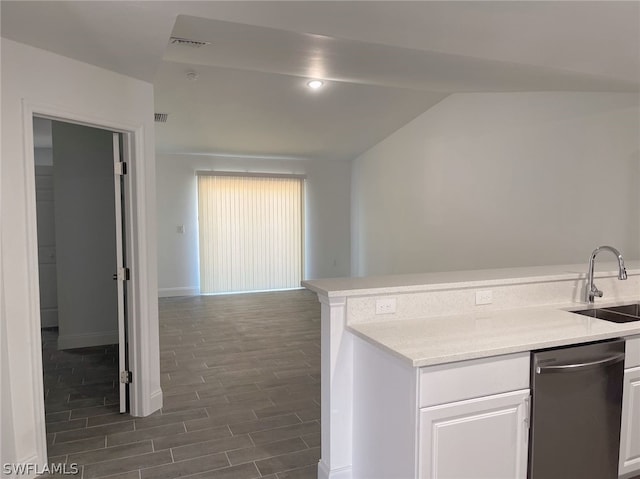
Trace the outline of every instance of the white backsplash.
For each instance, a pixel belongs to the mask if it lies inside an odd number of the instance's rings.
[[[492,285],[471,288],[465,287],[442,290],[393,294],[384,294],[346,297],[346,315],[348,324],[424,318],[485,312],[548,305],[557,305],[561,308],[570,308],[575,305],[576,310],[585,305],[584,300],[585,278],[542,281],[534,281],[527,283]],[[619,281],[616,276],[596,276],[596,284],[604,293],[603,298],[596,298],[596,304],[639,300],[640,296],[640,273],[630,273],[627,281]],[[376,300],[383,298],[396,298],[396,312],[389,314],[376,314]],[[492,300],[491,304],[476,305],[476,291],[491,291]]]

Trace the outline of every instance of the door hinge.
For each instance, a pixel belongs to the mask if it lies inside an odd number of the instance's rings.
[[[128,268],[118,268],[116,275],[114,275],[114,279],[123,281],[127,281],[130,280],[130,269]]]
[[[132,372],[130,371],[122,371],[120,375],[120,382],[126,384],[130,384],[132,381]]]
[[[126,175],[127,173],[127,163],[125,162],[117,162],[116,161],[114,170],[116,175]]]

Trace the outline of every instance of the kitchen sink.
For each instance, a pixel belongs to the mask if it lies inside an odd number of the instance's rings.
[[[611,311],[637,317],[640,318],[640,303],[634,303],[634,304],[602,308],[608,310],[606,311]]]
[[[574,313],[592,317],[595,318],[617,323],[623,323],[636,321],[640,321],[640,303],[634,303],[634,304],[600,308],[593,308],[577,311],[573,311]]]

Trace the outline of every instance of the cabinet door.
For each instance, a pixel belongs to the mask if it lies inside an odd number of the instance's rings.
[[[621,428],[619,475],[640,471],[640,367],[625,370],[624,377],[623,398]]]
[[[419,475],[420,479],[526,479],[528,445],[529,390],[523,390],[420,409],[420,434]]]

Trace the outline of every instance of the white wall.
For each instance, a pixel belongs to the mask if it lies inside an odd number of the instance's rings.
[[[40,318],[42,328],[58,327],[58,298],[57,281],[55,227],[54,189],[53,166],[38,165],[36,161],[35,169],[36,181],[37,240],[38,244],[38,262]]]
[[[34,152],[36,183],[37,234],[38,244],[38,254],[40,317],[42,328],[58,326],[57,274],[56,265],[54,193],[53,180],[53,158],[51,120],[40,118],[34,118],[33,124],[34,134]],[[38,146],[39,141],[47,144],[47,146]]]
[[[639,96],[635,94],[579,93],[480,93],[451,95],[353,161],[352,182],[352,273],[359,276],[379,274],[442,271],[553,264],[586,263],[592,250],[601,243],[615,245],[630,259],[639,257],[639,206],[640,153]]]
[[[113,134],[107,130],[54,121],[52,126],[53,138],[53,162],[57,299],[59,332],[57,343],[58,350],[118,343],[118,295],[117,282],[111,279],[118,266],[116,239],[116,223],[114,171]]]
[[[196,155],[177,155],[157,154],[158,253],[158,273],[159,295],[164,296],[199,294],[199,280],[197,218],[197,184],[195,172],[199,170],[241,171],[307,174],[306,192],[307,196],[306,235],[306,278],[315,278],[350,276],[350,162],[296,160],[281,160],[254,158],[236,158]],[[177,230],[179,225],[185,225],[185,234],[179,234]]]
[[[42,408],[42,380],[38,309],[36,220],[33,169],[33,148],[27,149],[24,138],[30,138],[31,118],[25,118],[24,111],[56,111],[63,118],[74,118],[105,126],[124,125],[136,132],[137,145],[135,217],[134,222],[137,235],[135,272],[138,276],[135,298],[137,326],[136,334],[145,346],[132,360],[147,373],[138,382],[148,400],[137,411],[148,414],[162,402],[159,380],[156,265],[155,178],[153,104],[153,88],[150,84],[2,38],[1,42],[2,102],[2,122],[1,143],[2,165],[1,191],[4,208],[2,212],[2,267],[6,321],[7,362],[2,361],[3,393],[8,392],[12,400],[11,415],[2,407],[2,428],[11,427],[14,432],[14,458],[3,457],[3,461],[44,462],[44,412]],[[11,389],[5,390],[5,377]]]
[[[13,427],[13,422],[7,419],[13,417],[13,412],[9,373],[8,368],[9,363],[6,324],[6,319],[4,303],[4,295],[3,278],[0,274],[0,418],[2,425],[0,428],[0,465],[15,460],[15,439]],[[0,256],[0,268],[3,263],[2,256]]]

